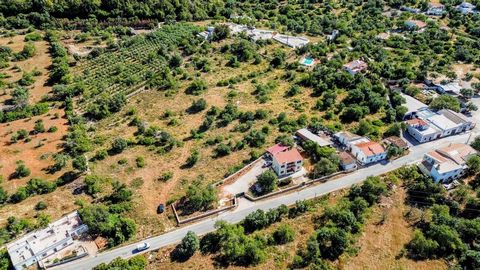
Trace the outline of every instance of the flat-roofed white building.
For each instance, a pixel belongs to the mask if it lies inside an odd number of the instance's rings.
[[[425,121],[421,119],[416,118],[414,119],[408,120],[406,121],[408,133],[414,137],[417,141],[422,143],[434,140],[441,137],[442,132],[439,130],[433,126],[431,126]]]
[[[434,112],[429,109],[423,109],[416,112],[415,114],[417,118],[411,119],[406,121],[408,133],[414,137],[418,141],[422,143],[438,139],[439,138],[457,134],[472,129],[475,125],[471,120],[459,113],[446,109]]]
[[[6,245],[13,267],[17,270],[23,270],[35,264],[41,264],[42,261],[48,257],[73,244],[75,239],[88,230],[87,226],[83,224],[77,211],[75,211],[48,225],[47,228],[31,232],[16,240]]]

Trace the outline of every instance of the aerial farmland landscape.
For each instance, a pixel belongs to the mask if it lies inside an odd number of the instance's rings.
[[[189,0],[110,0],[0,0],[0,270],[46,269],[63,270],[252,269],[426,269],[480,270],[480,1],[439,0]]]

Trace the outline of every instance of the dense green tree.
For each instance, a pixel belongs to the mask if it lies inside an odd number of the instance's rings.
[[[188,94],[195,95],[199,95],[206,91],[208,87],[205,81],[204,81],[200,79],[196,79],[187,87],[186,92]]]
[[[429,107],[436,110],[445,109],[449,109],[458,112],[460,111],[460,103],[457,98],[453,97],[449,95],[440,95],[432,100],[432,101],[429,105]]]
[[[188,231],[184,238],[183,238],[181,242],[175,249],[172,253],[172,258],[175,260],[184,261],[189,259],[200,247],[200,241],[198,237],[194,232],[190,231]]]
[[[257,183],[259,186],[261,190],[262,194],[264,194],[272,192],[277,187],[278,183],[278,177],[274,171],[272,170],[268,170],[260,174],[257,178]]]
[[[273,54],[273,56],[271,60],[270,61],[270,65],[275,68],[279,67],[283,65],[285,65],[284,64],[286,60],[286,54],[284,51],[280,50],[276,50]]]
[[[412,239],[407,246],[409,250],[410,254],[411,257],[421,259],[425,259],[432,258],[434,257],[439,246],[439,245],[436,241],[431,239],[427,239],[421,231],[417,230],[416,230]]]
[[[205,210],[211,207],[217,201],[217,197],[215,189],[211,185],[205,186],[200,181],[196,180],[188,187],[187,192],[185,198],[186,199],[185,206],[187,211],[196,211]]]
[[[319,161],[315,164],[314,169],[312,174],[314,178],[325,176],[329,175],[338,171],[339,169],[339,159],[330,159],[321,157]]]
[[[316,233],[316,238],[320,252],[321,256],[327,259],[334,260],[338,258],[342,254],[346,248],[348,244],[348,238],[347,234],[343,229],[335,227],[323,227],[318,229]]]

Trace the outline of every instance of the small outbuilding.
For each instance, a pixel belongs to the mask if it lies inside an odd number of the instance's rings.
[[[408,143],[403,139],[397,136],[391,136],[384,139],[384,143],[387,145],[392,145],[400,149],[407,150],[409,147]]]
[[[343,170],[348,171],[352,171],[357,169],[357,163],[354,157],[352,157],[349,153],[342,151],[343,152],[339,152],[338,156],[340,157],[340,164]]]

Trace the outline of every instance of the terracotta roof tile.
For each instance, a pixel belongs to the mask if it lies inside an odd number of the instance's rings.
[[[285,146],[281,144],[277,144],[273,146],[272,146],[266,150],[266,151],[272,155],[274,155],[280,152],[282,152],[288,149],[290,147],[286,146]]]
[[[294,148],[287,151],[281,152],[276,153],[273,157],[279,164],[295,162],[299,160],[303,160],[303,158],[297,149]]]
[[[370,141],[371,142],[363,142],[355,145],[367,156],[369,156],[384,153],[385,151],[385,149],[379,143]]]

